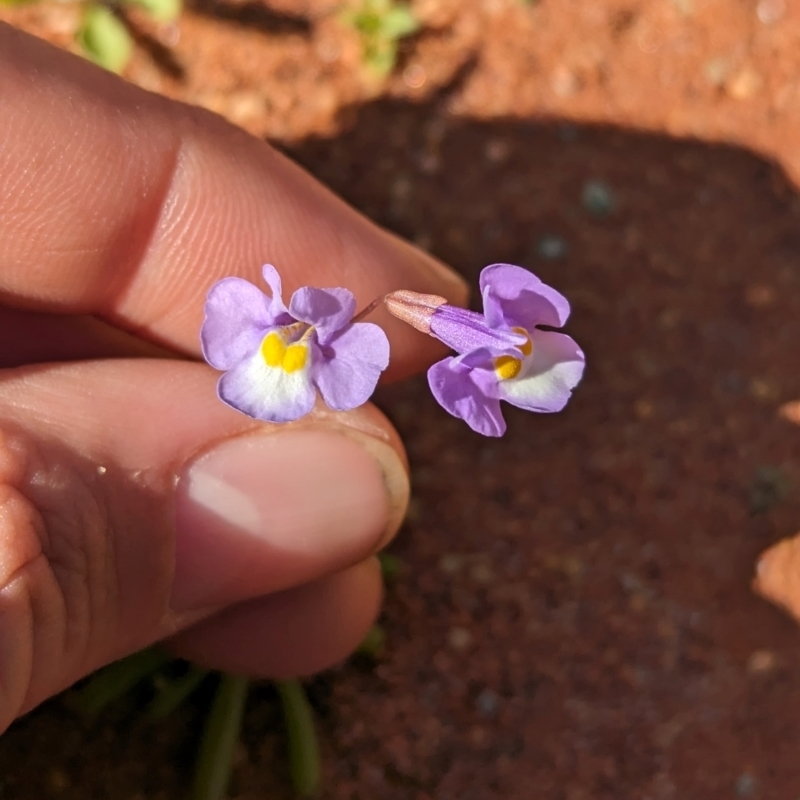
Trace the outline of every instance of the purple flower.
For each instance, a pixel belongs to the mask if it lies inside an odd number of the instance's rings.
[[[264,265],[263,275],[272,292],[270,297],[246,280],[231,276],[216,283],[209,292],[200,337],[204,357],[212,367],[225,371],[218,382],[218,395],[225,403],[254,418],[274,422],[286,422],[302,417],[313,409],[318,389],[326,404],[336,410],[348,410],[364,404],[373,392],[381,373],[389,363],[389,343],[383,330],[375,324],[354,322],[355,298],[349,290],[341,288],[321,289],[305,287],[294,292],[287,309],[282,300],[280,276],[272,265]]]
[[[523,409],[541,412],[556,412],[563,408],[582,376],[585,360],[583,352],[569,336],[558,332],[542,330],[536,326],[563,327],[570,313],[569,303],[563,296],[523,268],[506,264],[495,264],[484,268],[479,279],[484,308],[483,314],[448,305],[445,298],[402,290],[388,294],[384,301],[390,312],[423,332],[435,336],[458,353],[433,365],[428,373],[430,387],[437,401],[451,414],[466,421],[473,430],[488,436],[502,436],[507,427],[500,406],[501,399]]]

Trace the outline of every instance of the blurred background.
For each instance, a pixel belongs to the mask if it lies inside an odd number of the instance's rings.
[[[567,330],[587,351],[587,376],[564,413],[547,418],[506,409],[510,429],[504,440],[484,440],[436,407],[422,378],[381,390],[378,400],[408,443],[414,489],[410,514],[396,542],[379,643],[305,686],[316,717],[325,800],[643,800],[800,799],[800,633],[791,618],[751,593],[758,553],[800,529],[800,58],[800,5],[789,0],[416,0],[408,7],[378,0],[195,0],[186,7],[162,0],[114,5],[45,1],[0,6],[0,19],[96,60],[147,89],[211,109],[279,147],[367,215],[453,265],[474,283],[481,266],[501,260],[525,265],[569,297],[574,311]],[[18,723],[0,740],[0,797],[131,800],[185,798],[211,691],[203,688],[158,724],[140,713],[146,697],[134,690],[89,720],[59,697]],[[251,687],[228,794],[240,800],[293,797],[278,693],[267,684]]]

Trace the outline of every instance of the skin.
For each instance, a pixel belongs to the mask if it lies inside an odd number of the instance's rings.
[[[198,335],[206,292],[217,279],[235,274],[259,285],[261,265],[269,260],[282,271],[285,298],[301,285],[348,287],[362,306],[399,287],[443,296],[453,303],[464,303],[464,284],[444,266],[366,220],[275,150],[211,114],[152,95],[0,23],[0,334],[4,343],[0,353],[0,728],[91,670],[156,641],[209,666],[266,677],[309,674],[341,660],[357,645],[377,614],[382,590],[375,555],[399,528],[409,493],[403,445],[385,418],[370,405],[342,414],[319,407],[307,418],[284,427],[261,424],[222,405],[214,395],[218,373],[199,361]],[[379,310],[369,318],[385,327],[393,349],[388,381],[410,375],[442,355],[438,344]],[[237,491],[256,511],[242,523]],[[335,506],[343,496],[358,512]]]

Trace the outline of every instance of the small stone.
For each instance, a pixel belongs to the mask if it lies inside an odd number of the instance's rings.
[[[775,290],[771,287],[763,284],[755,284],[748,287],[745,292],[745,302],[753,308],[765,308],[773,304],[776,298]]]
[[[785,500],[791,489],[791,483],[788,475],[780,466],[762,465],[757,468],[750,486],[750,513],[755,514],[764,513]]]
[[[706,62],[703,68],[703,72],[706,79],[712,86],[719,88],[723,86],[730,73],[731,67],[730,62],[727,58],[721,57],[717,57],[711,59]]]
[[[552,90],[558,97],[567,98],[576,94],[580,88],[580,81],[573,71],[563,65],[556,68],[551,76],[550,84]]]
[[[563,258],[568,253],[568,245],[564,239],[556,235],[549,234],[542,237],[537,244],[536,249],[539,256],[546,260],[555,260]]]
[[[227,100],[226,116],[232,121],[238,124],[244,124],[260,116],[263,112],[265,108],[265,98],[257,92],[244,90],[243,91],[235,92],[230,95]]]
[[[457,651],[463,651],[471,646],[473,639],[472,633],[468,629],[461,627],[453,627],[448,632],[447,638],[450,646]]]
[[[508,142],[502,139],[492,139],[487,144],[484,151],[485,160],[492,164],[501,164],[509,157],[510,149]]]
[[[475,704],[476,708],[480,714],[486,717],[491,717],[497,712],[499,705],[499,698],[491,689],[485,689],[475,698]]]
[[[778,415],[780,418],[797,425],[800,425],[800,400],[796,400],[785,403],[781,405],[778,411]]]
[[[767,25],[775,24],[781,20],[785,14],[786,10],[786,4],[785,0],[760,0],[756,7],[756,15],[758,19],[762,24]]]
[[[746,798],[750,797],[755,793],[756,787],[756,779],[751,773],[742,773],[737,779],[735,785],[735,790],[737,797]]]
[[[634,412],[636,417],[641,420],[649,419],[653,415],[654,407],[652,403],[647,400],[641,399],[634,402]]]
[[[800,533],[797,536],[780,541],[761,554],[756,566],[756,574],[753,584],[754,591],[763,598],[781,607],[800,621]]]
[[[584,209],[593,216],[600,218],[606,217],[612,213],[616,207],[616,199],[612,190],[606,183],[598,180],[590,180],[585,183],[581,195],[581,202]]]
[[[472,567],[469,573],[471,578],[478,583],[487,585],[494,582],[496,578],[495,573],[489,565],[485,563],[479,562]]]
[[[751,68],[745,67],[734,75],[725,87],[727,94],[734,99],[739,100],[747,100],[752,98],[758,91],[761,87],[762,83],[761,77]]]
[[[418,64],[411,64],[405,68],[402,75],[404,83],[411,89],[419,89],[423,87],[427,80],[427,76],[423,67]]]
[[[775,668],[777,661],[775,653],[769,650],[761,649],[753,652],[748,659],[747,664],[747,669],[749,673],[756,675],[764,674],[770,672]]]
[[[779,395],[779,389],[773,382],[767,379],[755,378],[749,382],[748,389],[751,396],[760,401],[774,401]]]
[[[462,569],[464,562],[463,556],[452,553],[450,554],[445,554],[440,558],[439,565],[440,570],[451,575],[457,573]]]

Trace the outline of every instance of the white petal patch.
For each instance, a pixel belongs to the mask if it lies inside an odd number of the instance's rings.
[[[500,397],[513,405],[526,409],[547,412],[559,411],[566,405],[572,390],[581,379],[585,367],[581,351],[570,337],[564,334],[537,330],[534,334],[534,346],[532,355],[524,359],[520,373],[515,378],[499,382]]]
[[[266,364],[259,347],[256,353],[222,376],[219,383],[219,394],[223,400],[239,410],[253,417],[267,421],[281,422],[297,419],[310,411],[315,404],[316,392],[310,381],[311,358],[307,358],[304,368],[287,373],[281,366],[270,367]]]

